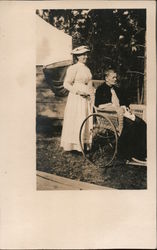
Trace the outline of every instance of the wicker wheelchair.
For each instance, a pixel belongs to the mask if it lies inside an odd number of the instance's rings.
[[[117,111],[106,108],[102,110],[94,106],[93,108],[94,112],[87,117],[83,122],[80,129],[79,140],[83,155],[88,161],[96,166],[101,167],[105,167],[111,165],[116,158],[117,150],[118,139],[120,135],[123,125],[123,115],[120,115]],[[142,109],[141,105],[132,105],[132,112],[143,119],[143,113],[139,113]],[[89,135],[86,140],[86,131]],[[86,141],[88,142],[86,145]],[[87,131],[88,128],[88,133]]]
[[[94,108],[93,106],[94,112],[87,117],[86,118],[81,125],[79,137],[81,149],[84,156],[89,162],[97,166],[101,167],[105,167],[111,164],[113,164],[112,163],[116,156],[118,139],[120,132],[119,116],[118,116],[117,112],[109,109],[102,110],[94,106]],[[86,140],[85,138],[87,130],[88,128],[89,134],[88,139],[87,137],[88,144],[86,144]]]

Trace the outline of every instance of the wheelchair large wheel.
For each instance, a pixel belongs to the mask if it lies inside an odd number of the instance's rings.
[[[81,125],[79,138],[82,151],[83,154],[86,159],[96,166],[103,167],[110,165],[114,159],[117,151],[117,133],[115,128],[113,124],[109,118],[100,114],[91,114],[83,121],[82,125]]]

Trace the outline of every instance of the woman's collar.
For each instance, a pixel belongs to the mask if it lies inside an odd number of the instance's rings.
[[[78,61],[77,64],[84,65],[86,64],[83,63]]]

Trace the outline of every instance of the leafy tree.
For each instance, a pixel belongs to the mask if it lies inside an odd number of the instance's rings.
[[[146,9],[63,9],[59,10],[53,9],[55,10],[38,10],[37,12],[41,17],[54,26],[59,29],[62,30],[72,36],[73,40],[73,48],[83,44],[89,46],[91,51],[89,55],[88,65],[92,72],[94,79],[104,79],[104,70],[110,67],[115,68],[118,73],[120,82],[129,94],[132,102],[144,103],[145,73],[145,43],[146,21]]]

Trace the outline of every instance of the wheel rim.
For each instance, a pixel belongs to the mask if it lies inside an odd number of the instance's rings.
[[[93,164],[100,167],[103,167],[107,166],[111,164],[116,154],[117,150],[117,135],[116,130],[113,124],[109,118],[100,114],[91,114],[84,120],[81,126],[80,130],[79,141],[80,139],[80,144],[84,157]],[[89,146],[90,144],[90,146],[87,151],[87,146]]]

